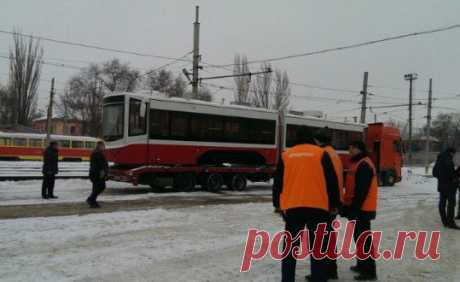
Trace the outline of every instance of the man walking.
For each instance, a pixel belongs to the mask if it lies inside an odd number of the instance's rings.
[[[43,156],[43,161],[42,172],[43,176],[42,189],[42,199],[54,199],[58,198],[54,193],[55,177],[58,172],[58,143],[55,141],[51,141],[48,146],[44,151]]]
[[[97,201],[97,197],[105,190],[106,186],[106,181],[108,169],[108,164],[105,156],[103,152],[105,145],[102,141],[98,141],[95,149],[92,153],[90,159],[90,166],[89,177],[92,183],[92,192],[88,198],[87,197],[87,202],[91,208],[101,208]]]
[[[442,223],[445,227],[453,229],[460,229],[456,224],[454,220],[456,196],[456,192],[458,184],[458,180],[454,165],[453,158],[456,152],[454,148],[450,147],[443,152],[438,155],[435,165],[433,168],[433,175],[437,178],[438,182],[438,191],[440,194],[439,207],[439,211]]]
[[[274,200],[275,206],[280,208],[286,223],[285,229],[295,238],[307,226],[309,234],[310,247],[314,241],[316,229],[320,223],[327,223],[331,214],[336,214],[340,204],[340,199],[337,178],[331,159],[326,151],[317,145],[313,145],[314,141],[311,134],[306,130],[302,130],[298,134],[298,140],[297,145],[285,151],[278,166],[274,187]],[[288,256],[282,260],[282,282],[290,282],[295,280],[296,259],[292,253],[292,248],[299,245],[299,239],[292,243]],[[328,281],[328,262],[324,259],[317,259],[310,255],[311,265],[311,281]],[[327,237],[323,242],[322,251],[327,241]]]
[[[346,176],[343,215],[350,220],[356,220],[355,230],[353,235],[356,245],[358,243],[358,239],[363,233],[367,233],[371,231],[371,220],[375,219],[377,203],[378,186],[376,170],[374,165],[368,156],[365,144],[361,141],[355,141],[350,144],[349,149],[352,165]],[[371,256],[363,260],[357,259],[357,266],[352,266],[351,270],[360,274],[354,277],[357,281],[373,280],[377,280],[376,269],[376,262]],[[363,245],[356,246],[356,248],[362,252],[369,253],[374,253],[371,237],[367,237]]]

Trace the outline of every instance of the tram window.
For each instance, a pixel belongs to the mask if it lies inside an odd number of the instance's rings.
[[[76,140],[72,140],[72,148],[84,148],[84,144],[83,141]]]
[[[141,107],[143,102],[139,100],[135,99],[130,99],[129,112],[129,136],[133,136],[142,135],[146,133],[146,119],[145,108]],[[141,113],[142,109],[145,112]]]
[[[342,130],[333,130],[332,140],[332,144],[336,150],[347,150],[350,143],[353,141],[351,137],[353,136],[349,132]]]
[[[36,147],[41,148],[43,145],[43,143],[41,139],[29,139],[29,146],[32,147]]]
[[[251,137],[251,142],[255,143],[266,144],[274,144],[275,142],[275,124],[277,124],[273,121],[263,120],[252,120],[251,123],[251,128],[253,128],[254,132],[255,133],[251,134],[252,138]]]
[[[60,140],[58,141],[59,147],[65,148],[69,148],[70,146],[70,141],[68,140]]]
[[[187,113],[177,112],[172,112],[171,115],[171,129],[170,133],[171,137],[179,137],[183,138],[188,136],[188,119],[189,115]]]
[[[307,140],[299,140],[299,136],[301,132],[301,131],[305,131],[313,137],[314,132],[316,129],[312,127],[306,126],[288,124],[287,127],[286,141],[286,145],[287,147],[291,147],[296,145],[300,142],[303,142]]]
[[[169,124],[170,116],[169,112],[161,110],[151,110],[150,113],[150,138],[156,138],[165,139],[169,137]]]
[[[206,141],[206,132],[208,128],[208,122],[209,118],[207,115],[199,114],[191,114],[190,123],[190,138],[195,141]]]
[[[85,142],[85,147],[88,149],[92,149],[96,147],[96,142],[88,141]]]
[[[241,124],[237,118],[230,118],[226,120],[224,128],[225,137],[226,141],[231,142],[238,142],[240,137],[240,124]]]
[[[27,139],[23,138],[13,138],[12,141],[12,146],[25,147],[27,146]]]
[[[11,141],[11,139],[6,137],[0,137],[0,146],[9,146]]]
[[[224,141],[223,130],[224,125],[222,120],[221,118],[217,116],[213,116],[213,117],[209,119],[208,123],[207,134],[206,139],[210,141]]]

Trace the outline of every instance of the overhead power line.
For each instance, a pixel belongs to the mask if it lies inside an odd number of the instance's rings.
[[[66,64],[60,63],[55,63],[42,60],[40,62],[41,64],[50,65],[52,66],[65,68],[72,69],[76,69],[80,70],[84,68],[83,67]],[[7,56],[0,55],[0,59],[1,58],[5,59],[10,60],[10,58],[11,57]]]
[[[357,43],[336,47],[301,53],[276,57],[263,59],[248,61],[248,64],[262,63],[267,62],[279,61],[296,58],[309,56],[322,54],[356,48],[371,45],[378,44],[384,42],[402,39],[405,38],[412,37],[429,34],[441,32],[455,29],[460,28],[460,24],[455,24],[453,25],[447,26],[428,30],[416,32],[397,35],[374,40]],[[227,67],[235,65],[233,62],[232,64],[214,65],[220,67]]]
[[[0,33],[12,35],[17,34],[22,36],[55,43],[67,45],[72,46],[76,46],[85,48],[89,48],[98,50],[111,52],[131,55],[143,57],[150,57],[160,59],[176,61],[176,60],[180,61],[184,61],[191,62],[191,60],[176,58],[165,56],[150,54],[143,53],[135,51],[125,50],[113,48],[105,47],[91,44],[61,40],[48,37],[29,35],[17,32],[13,32],[4,30],[0,30]]]

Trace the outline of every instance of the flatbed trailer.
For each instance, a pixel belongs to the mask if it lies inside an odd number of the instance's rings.
[[[201,185],[203,189],[213,192],[219,191],[224,184],[229,189],[241,191],[245,189],[247,184],[247,180],[254,181],[267,181],[271,179],[276,169],[274,166],[175,166],[153,165],[149,165],[128,169],[124,169],[110,168],[108,177],[111,180],[131,183],[135,185],[143,184],[149,185],[153,188],[161,188],[169,185],[181,191],[192,191],[197,185]]]

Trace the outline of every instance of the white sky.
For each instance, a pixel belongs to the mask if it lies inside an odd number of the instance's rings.
[[[56,0],[3,0],[0,12],[0,29],[9,31],[18,26],[24,33],[164,56],[179,57],[192,49],[192,24],[194,20],[194,5],[200,5],[201,38],[201,53],[205,62],[216,64],[232,63],[235,52],[246,54],[250,60],[261,59],[316,50],[459,23],[460,2],[453,0],[407,0],[403,1],[335,0],[324,1],[302,0],[279,1],[271,0],[234,1],[212,0],[195,1],[163,0],[150,1],[146,0],[117,1],[99,0],[60,1]],[[415,88],[419,91],[427,90],[429,77],[433,78],[434,96],[440,98],[460,94],[457,84],[458,76],[457,70],[460,65],[460,29],[445,32],[389,42],[340,52],[276,62],[272,65],[287,71],[292,81],[325,87],[356,90],[356,93],[329,91],[293,86],[291,104],[295,110],[322,110],[330,116],[359,116],[359,103],[363,72],[369,70],[369,85],[374,86],[385,86],[391,88],[369,88],[370,92],[374,93],[369,102],[370,106],[408,103],[408,84],[403,78],[404,73],[415,72],[419,75]],[[165,60],[133,56],[64,45],[44,41],[45,60],[62,59],[70,61],[53,61],[84,67],[90,62],[102,62],[116,57],[142,71],[169,63]],[[56,78],[58,91],[63,88],[67,79],[79,71],[44,65],[42,79]],[[403,121],[407,120],[407,110],[403,108],[373,110],[384,120],[390,117]],[[435,101],[434,113],[455,111],[460,103],[460,98]],[[6,55],[11,45],[11,36],[0,34],[0,55]],[[418,126],[423,125],[426,108],[418,105],[415,109],[415,121]],[[40,94],[40,106],[46,104],[49,82],[42,80]],[[8,71],[8,61],[0,58],[0,81],[5,82]],[[232,92],[210,88],[216,93],[216,101],[224,97],[227,101],[233,98]],[[206,68],[200,75],[208,76],[226,73],[212,68]],[[233,87],[233,79],[226,79],[212,83]],[[168,68],[177,74],[185,63],[177,63]],[[417,92],[414,98],[425,98],[427,93]],[[334,100],[324,100],[308,98],[312,96],[325,97]],[[251,71],[259,70],[259,65],[251,65]],[[373,120],[372,113],[368,113],[368,120]]]

